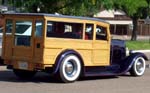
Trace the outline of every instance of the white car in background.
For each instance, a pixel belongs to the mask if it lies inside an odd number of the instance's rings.
[[[1,57],[2,49],[2,40],[3,32],[3,28],[1,26],[0,31],[0,55]]]

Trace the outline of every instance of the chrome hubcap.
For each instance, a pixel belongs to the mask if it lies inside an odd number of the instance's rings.
[[[136,68],[138,73],[139,73],[143,72],[144,68],[144,64],[142,59],[140,59],[137,61]]]
[[[72,77],[74,76],[77,71],[77,68],[75,62],[72,60],[68,61],[65,65],[65,72],[67,76]]]

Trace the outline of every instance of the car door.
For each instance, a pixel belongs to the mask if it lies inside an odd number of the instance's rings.
[[[11,59],[12,54],[12,50],[13,42],[12,44],[13,40],[13,34],[12,36],[13,28],[13,20],[11,19],[6,19],[4,30],[3,38],[3,42],[2,47],[3,45],[2,50],[2,57],[5,59]]]
[[[108,26],[103,26],[100,24],[96,24],[95,27],[94,35],[93,46],[93,60],[94,64],[102,66],[105,66],[110,64],[109,60],[110,54],[110,42],[108,36],[109,38],[108,31]]]
[[[43,54],[44,44],[43,46],[44,42],[44,21],[41,19],[42,20],[38,19],[40,20],[35,20],[34,35],[34,51],[33,49],[34,53],[34,58],[33,56],[34,62],[39,63],[41,63],[43,60]]]

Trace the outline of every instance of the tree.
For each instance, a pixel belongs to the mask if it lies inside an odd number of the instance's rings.
[[[57,13],[55,12],[62,14],[69,15],[86,16],[92,16],[97,12],[99,11],[101,7],[106,6],[104,7],[108,8],[113,5],[109,2],[113,2],[110,0],[14,0],[16,1],[15,4],[18,7],[24,6],[24,11],[29,12],[38,12],[37,9],[38,8],[40,8],[40,12],[47,13]],[[20,2],[24,3],[22,4],[18,3]]]
[[[10,3],[13,3],[13,6],[19,7],[23,7],[23,12],[35,12],[52,13],[57,13],[55,12],[62,14],[68,15],[83,16],[92,16],[102,8],[109,9],[116,8],[114,9],[119,9],[123,11],[132,19],[133,23],[133,27],[132,36],[131,40],[136,40],[137,38],[137,31],[138,19],[144,15],[144,16],[148,14],[144,12],[150,12],[148,11],[147,11],[148,3],[150,3],[150,0],[9,0]],[[37,8],[40,8],[40,11],[37,11]],[[5,0],[1,0],[3,1]]]
[[[95,0],[28,0],[24,1],[24,2],[28,11],[31,12],[37,12],[37,8],[39,7],[40,8],[40,12],[49,13],[54,13],[56,12],[61,14],[74,15],[85,15],[87,14],[87,10],[91,10],[90,9],[94,11],[93,9],[94,3],[95,5]],[[90,6],[92,8],[89,8]],[[89,7],[87,7],[88,5]]]
[[[18,7],[21,11],[19,12],[32,12],[37,13],[35,12],[51,13],[57,13],[55,12],[62,14],[69,15],[86,16],[92,16],[97,12],[103,7],[107,8],[107,9],[111,7],[112,7],[112,0],[9,0],[9,5],[14,7],[15,6],[18,10]],[[37,11],[37,8],[40,8],[40,11]]]
[[[141,1],[137,0],[114,0],[114,7],[117,9],[123,10],[132,20],[133,22],[133,27],[132,36],[131,40],[136,40],[137,38],[137,31],[138,19],[143,16],[143,11],[147,8],[148,4],[147,4],[146,0],[139,0]]]

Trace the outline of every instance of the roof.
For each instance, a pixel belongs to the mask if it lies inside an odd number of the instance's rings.
[[[105,10],[107,9],[103,10],[95,14],[94,17],[107,18],[114,18],[116,16],[126,16],[126,13],[120,10]]]
[[[4,13],[4,15],[20,15],[27,16],[25,15],[30,16],[43,16],[54,17],[65,18],[69,18],[78,19],[87,20],[98,21],[103,22],[109,24],[109,23],[102,19],[89,17],[73,16],[63,15],[50,14],[44,13]]]

